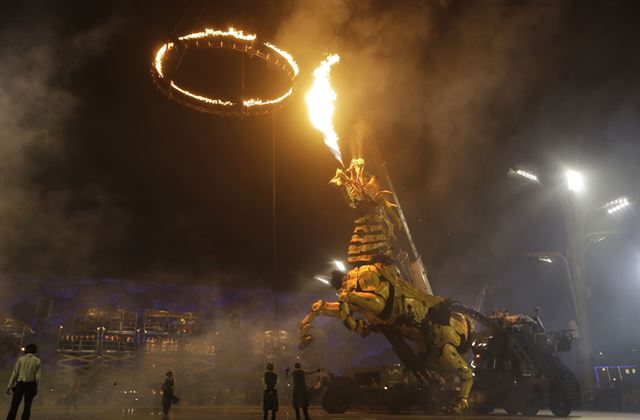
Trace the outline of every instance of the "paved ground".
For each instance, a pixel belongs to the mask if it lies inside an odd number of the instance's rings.
[[[44,408],[36,407],[32,414],[32,420],[111,420],[122,419],[126,420],[143,419],[163,419],[157,409],[147,408],[138,408],[130,410],[112,409],[101,407],[97,409],[81,408],[74,414],[65,414],[64,410],[58,411],[51,411]],[[494,420],[524,420],[528,418],[521,416],[508,416],[503,412],[497,412],[489,416],[468,415],[456,417],[447,416],[403,415],[392,415],[382,412],[358,411],[349,412],[341,415],[331,415],[318,408],[311,408],[310,413],[312,419],[349,420],[395,420],[399,419],[422,420],[456,419],[463,420],[481,419]],[[262,419],[262,414],[259,407],[244,406],[240,407],[223,406],[209,407],[200,407],[178,406],[172,409],[170,420],[202,420],[206,419],[227,420],[241,420]],[[591,412],[576,412],[571,415],[572,419],[583,418],[593,420],[640,420],[640,414],[601,413]],[[285,408],[278,413],[278,419],[289,420],[296,419],[292,409]],[[550,412],[544,410],[535,419],[556,419]],[[5,413],[0,413],[1,418]]]

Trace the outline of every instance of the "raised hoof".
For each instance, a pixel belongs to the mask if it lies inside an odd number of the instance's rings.
[[[300,337],[299,350],[303,350],[307,348],[312,342],[313,341],[313,337],[311,335],[308,335]]]

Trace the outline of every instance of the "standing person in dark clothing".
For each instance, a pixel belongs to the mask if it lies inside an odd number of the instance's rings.
[[[291,375],[293,378],[293,405],[296,415],[296,419],[300,420],[300,408],[302,408],[304,414],[305,420],[310,420],[308,409],[309,404],[306,386],[305,376],[319,372],[323,369],[319,369],[311,371],[305,371],[301,369],[300,363],[295,363],[295,369]],[[289,376],[289,368],[287,368],[286,373],[287,379]]]
[[[264,375],[264,380],[265,388],[263,396],[263,406],[264,420],[268,420],[268,411],[272,412],[271,420],[276,420],[276,411],[278,411],[278,397],[276,388],[278,377],[274,370],[274,365],[270,361],[266,366],[267,370]]]
[[[174,392],[175,384],[172,371],[168,371],[166,374],[166,377],[162,385],[162,400],[163,412],[165,416],[167,416],[174,400],[175,396]]]
[[[24,397],[24,405],[21,420],[29,420],[30,416],[32,402],[37,393],[37,388],[41,378],[40,359],[35,356],[38,348],[35,344],[29,344],[24,349],[25,355],[18,359],[11,376],[6,392],[9,395],[13,390],[13,394],[10,411],[7,416],[7,420],[15,420],[19,406]]]

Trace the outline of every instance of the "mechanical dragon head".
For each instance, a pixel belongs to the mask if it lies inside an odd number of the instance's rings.
[[[365,160],[361,158],[351,160],[350,166],[343,170],[338,168],[335,175],[329,182],[341,188],[343,192],[348,206],[357,210],[377,209],[381,210],[388,222],[389,235],[394,236],[394,227],[400,226],[401,222],[396,210],[397,206],[386,198],[391,192],[382,189],[376,177],[365,171]]]
[[[365,161],[361,158],[357,158],[352,160],[348,168],[344,170],[338,168],[335,175],[330,181],[330,183],[343,188],[348,205],[352,208],[356,209],[363,205],[382,200],[387,201],[384,196],[392,193],[382,190],[376,178],[365,171]],[[388,202],[393,208],[396,205]]]

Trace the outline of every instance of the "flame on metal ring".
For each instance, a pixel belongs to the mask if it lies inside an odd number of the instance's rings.
[[[275,52],[279,54],[287,60],[293,71],[296,77],[299,73],[299,67],[295,61],[292,55],[286,51],[283,50],[270,43],[266,42],[263,44],[265,45],[275,51]]]
[[[217,30],[206,28],[202,32],[197,32],[179,37],[180,40],[197,39],[202,38],[224,36],[228,36],[247,41],[253,41],[257,38],[255,34],[251,34],[245,35],[242,30],[237,30],[233,27],[229,27],[228,31]]]
[[[257,36],[254,34],[246,34],[241,30],[237,30],[233,27],[229,27],[227,31],[206,28],[202,31],[182,36],[178,38],[181,41],[197,40],[224,37],[234,38],[245,42],[252,43],[256,40]],[[167,80],[167,86],[185,96],[205,104],[224,107],[231,107],[239,105],[237,102],[216,98],[212,98],[197,94],[180,87],[172,80]],[[242,100],[241,104],[244,109],[255,108],[278,104],[293,94],[294,88],[292,85],[289,90],[279,97],[271,99],[250,98]],[[292,55],[289,53],[268,42],[261,43],[278,57],[275,62],[277,65],[279,59],[283,59],[289,66],[293,75],[292,80],[294,82],[299,73],[299,67]],[[163,64],[168,52],[175,48],[175,44],[172,41],[163,45],[157,50],[153,64],[155,70],[160,80],[165,79],[165,75],[163,71]]]

